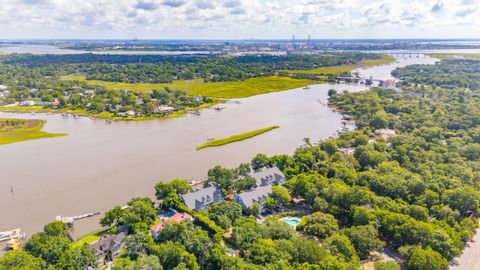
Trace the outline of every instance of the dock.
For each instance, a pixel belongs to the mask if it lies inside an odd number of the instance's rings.
[[[88,213],[81,215],[69,217],[57,216],[55,220],[60,221],[70,226],[73,226],[74,222],[75,221],[91,217],[95,216],[100,214],[100,212],[92,212]]]
[[[20,241],[25,239],[25,233],[22,233],[20,229],[18,227],[17,229],[9,230],[11,231],[0,232],[0,242],[4,242],[7,241],[5,248],[7,250],[15,250],[19,249],[21,244]]]

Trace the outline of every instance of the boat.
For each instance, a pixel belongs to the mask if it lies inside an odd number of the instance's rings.
[[[207,138],[208,141],[212,141],[216,139],[212,137],[213,138]]]
[[[74,114],[73,117],[75,119],[79,119],[81,117],[79,116]]]
[[[112,120],[105,120],[105,124],[111,124],[112,122]]]
[[[303,89],[309,89],[311,88],[307,85],[308,86],[303,87]]]

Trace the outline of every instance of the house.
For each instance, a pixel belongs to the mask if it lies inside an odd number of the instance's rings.
[[[134,117],[136,114],[134,110],[128,110],[124,113],[128,116]]]
[[[396,134],[395,130],[389,129],[380,129],[375,131],[375,133],[378,135],[386,142],[390,141]]]
[[[155,240],[158,240],[159,232],[164,228],[167,223],[179,223],[185,220],[193,220],[192,216],[186,213],[175,213],[173,216],[169,217],[162,217],[160,221],[155,224],[150,228],[152,236]]]
[[[343,148],[339,148],[336,150],[344,155],[353,155],[355,151],[355,149],[351,147],[347,147]]]
[[[155,109],[156,114],[157,113],[170,113],[176,110],[175,109],[174,107],[166,106],[160,106]]]
[[[267,184],[250,190],[239,194],[235,193],[234,196],[234,201],[241,205],[243,210],[246,211],[254,204],[252,203],[258,203],[263,209],[263,204],[267,198],[271,196],[272,192],[272,184]]]
[[[213,185],[185,194],[181,196],[182,201],[186,204],[188,208],[198,211],[205,209],[211,204],[220,202],[224,200],[223,194],[220,189],[217,185]]]
[[[32,100],[26,100],[21,102],[20,101],[20,106],[34,106],[35,104],[36,103]]]
[[[203,102],[203,100],[201,96],[194,96],[193,99],[194,102],[201,103]]]
[[[0,86],[0,90],[6,90],[9,88],[5,85],[1,84]]]
[[[136,98],[135,100],[135,104],[138,105],[143,105],[144,104],[144,100],[140,98]]]
[[[248,174],[250,175],[249,176],[256,179],[256,183],[257,187],[272,184],[282,185],[285,181],[285,177],[283,173],[276,167],[265,167]]]
[[[90,249],[95,253],[95,257],[100,266],[106,262],[104,261],[111,261],[116,258],[119,254],[124,245],[125,235],[124,233],[120,233],[115,235],[104,235],[97,241],[90,244]]]

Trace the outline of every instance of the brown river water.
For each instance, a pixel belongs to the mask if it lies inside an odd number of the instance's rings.
[[[107,125],[101,120],[64,118],[60,115],[0,113],[0,117],[32,118],[48,120],[44,130],[50,132],[67,132],[69,136],[28,141],[0,146],[0,231],[16,228],[20,228],[30,236],[58,215],[69,216],[98,211],[103,212],[117,205],[124,205],[130,198],[140,196],[153,196],[155,183],[177,178],[198,179],[205,177],[209,168],[218,165],[234,167],[243,162],[248,162],[256,153],[277,154],[291,154],[301,144],[303,138],[308,137],[314,141],[333,135],[340,125],[341,115],[321,103],[326,103],[328,89],[356,91],[366,90],[366,86],[359,84],[322,84],[312,86],[308,89],[296,89],[235,100],[219,105],[224,110],[202,109],[200,115],[190,115],[175,119],[129,122],[117,122]],[[211,138],[221,138],[266,127],[279,124],[280,128],[247,140],[218,147],[196,151],[195,147]],[[391,78],[390,73],[395,67],[416,63],[434,63],[432,58],[399,58],[397,63],[359,70],[362,76],[383,79]],[[78,236],[99,228],[99,216],[75,222],[75,234]],[[12,185],[14,192],[9,191]]]

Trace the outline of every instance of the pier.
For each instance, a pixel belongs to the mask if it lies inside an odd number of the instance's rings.
[[[92,213],[88,213],[81,215],[76,216],[68,217],[57,216],[55,220],[60,221],[70,226],[72,226],[74,225],[74,221],[83,219],[95,216],[100,214],[100,212],[90,212]]]

